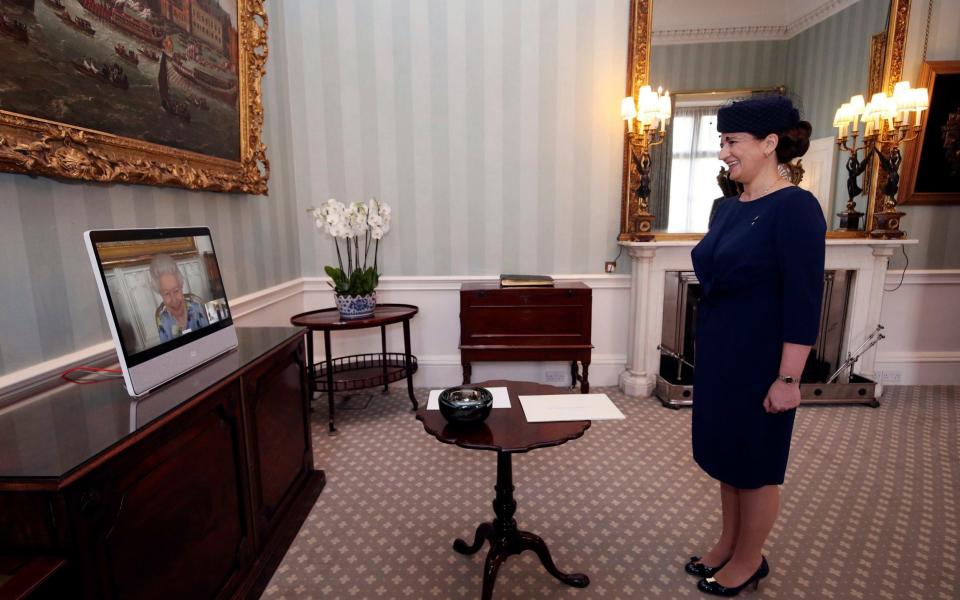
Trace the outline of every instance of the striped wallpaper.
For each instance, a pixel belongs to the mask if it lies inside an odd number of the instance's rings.
[[[265,106],[265,140],[272,169],[269,197],[197,192],[148,186],[86,184],[0,173],[0,375],[110,339],[82,238],[83,230],[98,228],[210,225],[228,294],[237,297],[300,276],[301,269],[295,220],[300,218],[294,203],[292,147],[289,142],[293,125],[287,100],[289,87],[285,44],[272,43],[264,86]],[[287,38],[285,21],[277,15],[279,3],[269,2],[271,40]]]
[[[834,135],[833,118],[837,108],[856,93],[866,94],[869,63],[870,40],[873,35],[886,30],[889,0],[861,0],[817,25],[803,31],[786,42],[788,86],[801,97],[804,117],[814,126],[813,138]]]
[[[759,88],[786,84],[785,41],[770,40],[766,41],[752,41],[682,44],[656,45],[652,48],[650,81],[654,85],[663,85],[671,94],[696,91]]]
[[[313,2],[284,0],[282,9],[291,29],[287,39],[291,112],[293,116],[297,200],[300,210],[331,197],[351,201],[376,196],[394,207],[395,227],[385,239],[385,274],[396,275],[494,274],[502,272],[577,273],[602,271],[603,261],[617,254],[622,143],[619,103],[625,84],[628,0],[434,0],[412,1],[340,0]],[[333,256],[332,242],[316,233],[305,217],[299,220],[304,275],[318,275]]]

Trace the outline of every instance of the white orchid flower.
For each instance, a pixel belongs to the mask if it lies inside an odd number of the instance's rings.
[[[342,294],[365,294],[371,292],[367,288],[372,280],[365,271],[372,268],[374,274],[373,283],[375,285],[379,262],[378,258],[379,242],[390,229],[391,211],[389,206],[371,198],[366,202],[353,202],[346,205],[331,197],[318,207],[309,207],[306,212],[313,218],[316,227],[335,238],[337,262],[334,272],[335,292]],[[365,270],[363,278],[355,278],[354,274],[361,269]],[[339,240],[344,240],[346,244],[340,244]]]
[[[367,231],[367,208],[362,202],[353,202],[347,211],[346,218],[353,236],[361,236]]]

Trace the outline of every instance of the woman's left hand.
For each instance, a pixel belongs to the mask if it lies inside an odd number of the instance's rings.
[[[764,409],[769,413],[778,413],[787,411],[796,408],[800,403],[801,397],[799,384],[788,384],[777,379],[770,387],[764,401]]]

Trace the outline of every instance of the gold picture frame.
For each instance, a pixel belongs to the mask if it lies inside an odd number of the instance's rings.
[[[264,7],[265,0],[236,0],[236,66],[234,71],[239,133],[239,149],[236,160],[65,123],[37,116],[0,109],[0,171],[39,176],[109,183],[113,182],[170,186],[209,191],[266,194],[269,175],[269,163],[262,137],[263,121],[262,84],[268,52],[267,45],[268,20]],[[110,27],[110,23],[98,20],[92,0],[75,0],[62,9],[50,8],[57,3],[36,2],[37,10],[52,11],[66,24],[87,20],[87,27]],[[160,53],[146,42],[137,48],[141,55],[134,53],[134,45],[128,50],[131,60],[157,61]],[[25,38],[35,29],[42,32],[42,27],[28,21],[24,23]],[[193,110],[209,110],[199,93],[190,98],[199,104]],[[50,23],[48,11],[41,16]],[[164,39],[164,56],[168,39]]]
[[[930,109],[923,112],[921,124],[921,133],[915,143],[906,145],[903,161],[899,205],[960,205],[960,60],[946,61],[927,61],[922,64],[917,87],[927,87],[930,95]]]
[[[102,242],[98,244],[98,254],[104,266],[128,265],[148,263],[157,254],[166,254],[177,257],[188,256],[198,254],[195,237],[190,236],[173,238],[136,240],[109,242]]]

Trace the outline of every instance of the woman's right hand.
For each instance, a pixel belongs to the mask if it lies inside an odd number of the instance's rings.
[[[764,408],[769,413],[778,413],[787,411],[795,408],[800,405],[801,396],[799,383],[789,384],[777,379],[770,387],[764,401]]]

